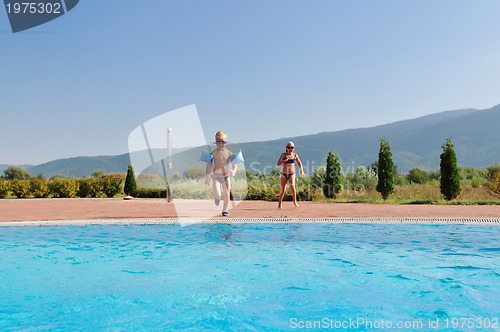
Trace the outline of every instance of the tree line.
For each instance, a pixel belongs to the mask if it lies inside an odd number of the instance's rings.
[[[452,200],[458,197],[461,192],[461,186],[458,162],[452,141],[449,137],[442,147],[442,152],[440,156],[440,169],[438,175],[434,174],[435,178],[439,179],[441,193],[445,199]],[[392,159],[392,154],[389,143],[386,139],[381,139],[378,160],[373,164],[370,167],[377,176],[376,190],[380,193],[384,201],[394,192],[396,179],[398,173],[397,168]],[[339,156],[329,151],[326,161],[326,171],[322,185],[323,195],[328,198],[334,198],[342,191],[343,187],[341,165],[340,167]],[[491,170],[489,175],[490,185],[490,189],[498,195],[500,192],[500,165],[495,165]],[[423,183],[426,179],[431,177],[432,173],[417,168],[409,171],[408,177],[412,182],[419,183]]]
[[[461,178],[474,188],[484,187],[489,188],[494,195],[500,195],[500,165],[496,164],[486,169],[476,169],[458,166],[457,159],[451,139],[447,139],[442,148],[440,170],[428,171],[417,168],[410,170],[408,174],[399,174],[396,166],[393,161],[389,141],[381,138],[378,159],[367,167],[348,168],[344,175],[338,156],[329,150],[326,160],[326,166],[319,166],[314,169],[310,177],[301,179],[298,188],[298,200],[321,199],[321,195],[327,198],[336,198],[340,193],[344,194],[378,191],[385,201],[394,193],[395,188],[409,184],[422,184],[439,182],[441,193],[446,200],[456,199],[461,193]],[[154,198],[166,198],[166,188],[147,189],[137,186],[133,168],[129,165],[127,174],[106,174],[102,171],[96,171],[89,177],[78,179],[56,176],[44,180],[42,173],[33,178],[28,171],[19,166],[12,166],[4,171],[4,176],[0,176],[0,198],[15,196],[19,198],[41,197],[113,197],[121,193],[135,197]],[[248,191],[245,199],[275,200],[279,189],[279,170],[274,170],[268,174],[253,174],[248,170],[239,175],[247,178]],[[193,169],[188,169],[183,176],[175,174],[172,178],[173,183],[181,179],[193,179],[195,186],[197,178],[204,178],[204,170],[194,165]],[[194,188],[188,188],[187,196]]]

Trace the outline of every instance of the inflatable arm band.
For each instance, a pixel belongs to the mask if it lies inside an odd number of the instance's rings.
[[[233,163],[237,163],[244,162],[244,160],[242,152],[241,151],[239,152],[231,155],[230,160]]]
[[[199,160],[203,162],[209,163],[213,163],[213,156],[211,153],[204,151],[202,151],[201,155]],[[237,153],[231,155],[230,160],[230,162],[235,163],[239,163],[244,162],[244,160],[242,152],[241,151]]]
[[[202,152],[199,160],[208,163],[212,163],[213,161],[213,155],[210,153],[203,151]]]

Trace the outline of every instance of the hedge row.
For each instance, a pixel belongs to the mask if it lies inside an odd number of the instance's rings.
[[[123,176],[117,175],[108,175],[100,178],[84,178],[80,179],[66,178],[58,178],[48,179],[34,178],[27,180],[18,180],[20,179],[10,180],[0,179],[0,198],[5,198],[13,196],[20,198],[66,198],[83,197],[81,198],[113,197],[123,192]]]
[[[63,198],[80,197],[84,198],[103,197],[113,197],[123,194],[124,175],[113,174],[103,176],[99,178],[84,178],[80,179],[66,178],[57,178],[49,179],[34,178],[27,180],[7,180],[0,177],[0,198],[8,198],[12,197],[23,198]],[[279,176],[255,176],[248,173],[247,182],[246,200],[262,200],[273,201],[277,199],[280,189]],[[321,183],[321,177],[314,171],[311,177],[298,179],[297,188],[297,199],[302,200],[318,200],[323,197],[317,183]],[[345,188],[355,192],[359,189],[370,190],[375,184],[371,176],[366,176],[367,171],[357,170],[355,174],[347,174]],[[495,195],[500,195],[500,169],[496,168],[489,173],[489,182],[485,186]],[[200,188],[207,189],[208,187],[195,181],[189,188],[182,189],[177,187],[173,197],[180,198],[193,198],[193,194],[199,194],[194,188]],[[166,189],[149,189],[139,188],[135,197],[144,198],[166,198]],[[286,191],[285,201],[290,199],[290,190]],[[207,191],[211,198],[211,190]],[[474,182],[470,182],[475,189]]]
[[[34,178],[27,180],[7,180],[0,178],[0,199],[9,197],[24,198],[95,198],[114,197],[123,193],[124,175],[108,175],[100,178],[92,178],[90,177],[78,179],[70,178],[60,178],[46,179]],[[166,189],[150,189],[138,188],[136,197],[143,198],[166,198]]]

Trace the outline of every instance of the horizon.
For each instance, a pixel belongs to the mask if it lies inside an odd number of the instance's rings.
[[[424,0],[414,3],[385,0],[361,3],[321,0],[313,2],[293,1],[268,2],[261,0],[245,3],[222,0],[209,3],[190,0],[174,3],[157,0],[146,3],[111,0],[103,2],[81,1],[69,12],[54,20],[28,30],[12,33],[5,7],[0,8],[0,38],[5,50],[0,54],[3,84],[0,94],[3,127],[0,133],[0,163],[10,165],[39,165],[50,161],[85,156],[121,155],[127,152],[127,137],[137,126],[154,117],[187,105],[196,104],[207,143],[218,129],[226,131],[230,141],[237,143],[269,141],[351,129],[368,128],[443,112],[471,108],[483,111],[499,103],[496,87],[500,85],[500,43],[496,42],[500,29],[496,19],[500,6],[498,1],[466,2]]]
[[[414,118],[404,119],[400,120],[368,127],[348,128],[331,131],[323,132],[311,133],[298,136],[290,137],[282,137],[273,139],[258,141],[236,142],[228,142],[231,144],[237,145],[241,144],[258,143],[281,140],[295,140],[300,137],[309,136],[320,134],[329,133],[339,132],[349,130],[358,130],[374,128],[393,124],[402,122],[415,120],[426,117],[432,116],[443,113],[452,112],[458,112],[468,110],[476,111],[480,112],[489,110],[494,108],[500,106],[500,104],[484,109],[479,109],[471,108],[467,109],[465,108],[454,110],[448,110],[426,115],[421,116]],[[38,166],[60,160],[67,160],[77,158],[111,157],[121,156],[124,155],[128,155],[132,152],[127,151],[126,152],[113,154],[91,155],[81,155],[69,156],[46,161],[36,164],[15,164],[3,163],[0,161],[0,166],[10,166],[31,167]],[[194,146],[190,147],[186,147],[177,149],[181,151],[188,149],[197,148],[200,146]],[[157,148],[154,150],[163,149],[167,149],[165,148]]]

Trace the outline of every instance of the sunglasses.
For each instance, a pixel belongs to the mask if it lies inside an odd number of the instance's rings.
[[[292,146],[288,146],[285,148],[290,149],[294,149],[294,147]]]
[[[217,141],[214,143],[219,144],[225,144],[228,142],[226,141]]]

